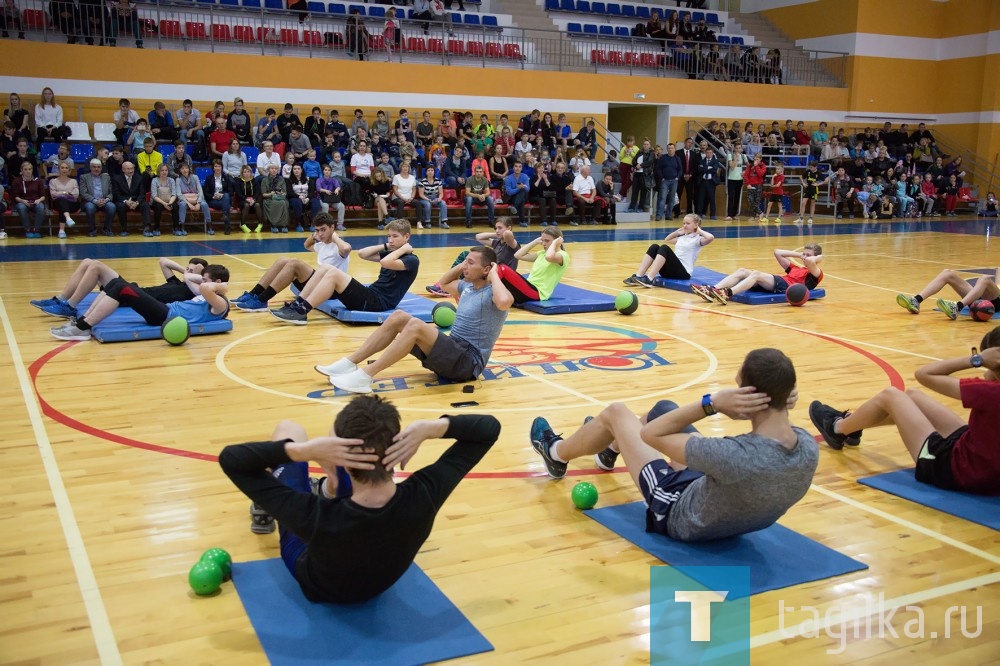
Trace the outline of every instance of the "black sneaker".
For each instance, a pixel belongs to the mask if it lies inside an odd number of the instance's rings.
[[[842,449],[846,442],[846,435],[836,433],[834,430],[834,424],[837,419],[844,417],[845,413],[837,410],[818,401],[814,401],[810,404],[809,411],[810,419],[814,425],[819,431],[825,442],[832,448],[836,450]],[[860,441],[860,434],[857,440]]]
[[[554,479],[559,479],[565,476],[567,469],[567,463],[556,461],[549,457],[549,451],[553,443],[562,439],[552,431],[546,419],[539,417],[534,419],[530,431],[531,444],[535,450],[542,458],[549,476]]]
[[[286,305],[281,308],[270,310],[271,315],[280,320],[296,325],[307,325],[307,315],[290,305]]]
[[[272,534],[275,530],[275,519],[267,512],[254,503],[250,506],[251,524],[251,531],[256,534]]]
[[[594,455],[594,460],[597,467],[605,471],[614,471],[615,464],[620,452],[614,450],[610,447]],[[587,416],[584,420],[584,425],[593,420],[594,416]]]

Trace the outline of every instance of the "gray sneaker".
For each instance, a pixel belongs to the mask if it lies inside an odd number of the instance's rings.
[[[307,315],[299,311],[290,305],[286,305],[278,309],[272,309],[269,311],[271,315],[280,320],[295,325],[307,325]]]
[[[639,286],[639,275],[634,274],[624,279],[623,280],[623,284],[627,286]]]
[[[274,532],[276,528],[274,518],[264,509],[253,503],[250,508],[251,522],[251,532],[255,534],[270,534]]]
[[[77,327],[75,318],[68,323],[60,327],[52,328],[50,330],[51,335],[57,339],[69,341],[86,341],[92,338],[91,330],[83,330]]]
[[[641,275],[643,276],[638,276],[637,281],[638,285],[647,288],[652,288],[654,285],[651,279],[646,275]]]

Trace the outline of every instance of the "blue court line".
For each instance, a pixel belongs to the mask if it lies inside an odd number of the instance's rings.
[[[43,241],[37,244],[8,243],[0,247],[0,262],[133,258],[168,256],[211,256],[213,251],[217,254],[250,255],[301,252],[306,234],[293,233],[280,235],[264,233],[258,237],[242,238],[197,237],[193,239],[140,242],[76,243],[72,240],[57,242]],[[812,228],[798,228],[789,222],[779,226],[712,226],[710,222],[705,229],[719,238],[787,238],[797,246],[809,239],[817,240],[834,235],[867,235],[929,231],[965,235],[988,235],[991,224],[981,219],[927,222],[911,220],[873,225],[860,222],[815,224]],[[661,239],[679,226],[679,222],[668,226],[660,225],[633,229],[625,226],[595,229],[579,229],[563,225],[561,228],[568,242],[652,241]],[[418,251],[422,248],[465,247],[475,244],[474,235],[488,229],[480,225],[461,233],[414,233],[410,241]],[[382,234],[366,234],[359,236],[351,235],[345,237],[356,248],[384,242]],[[535,238],[540,231],[540,226],[534,225],[528,229],[514,227],[515,235],[523,243]]]

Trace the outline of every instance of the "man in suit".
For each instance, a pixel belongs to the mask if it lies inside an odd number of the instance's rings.
[[[689,137],[685,140],[683,150],[679,153],[683,170],[678,189],[678,198],[682,193],[686,200],[686,215],[694,212],[695,199],[697,191],[697,185],[701,162],[701,155],[694,147],[693,139]],[[680,215],[680,205],[678,204],[675,211],[675,215]]]
[[[713,147],[709,146],[705,151],[704,157],[699,164],[699,172],[696,178],[697,182],[697,193],[698,199],[697,214],[703,218],[708,211],[712,220],[716,218],[716,209],[715,190],[717,185],[721,183],[722,162],[715,156]]]
[[[146,199],[146,182],[143,177],[135,173],[135,167],[130,161],[122,164],[122,174],[114,177],[112,181],[112,188],[114,201],[123,235],[127,235],[127,218],[128,212],[138,210],[142,215],[144,235],[152,234],[149,230],[150,222],[150,214],[149,205]],[[106,230],[106,235],[112,235],[108,233],[111,227]]]
[[[95,158],[89,161],[89,172],[81,176],[79,182],[80,200],[88,220],[88,236],[93,237],[97,235],[96,226],[96,215],[98,210],[103,210],[105,215],[104,229],[107,236],[112,234],[112,223],[116,209],[113,199],[111,176],[102,172],[103,165],[100,159]]]

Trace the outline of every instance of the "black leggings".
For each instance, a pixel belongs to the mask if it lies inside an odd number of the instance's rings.
[[[162,325],[168,317],[169,313],[168,306],[162,303],[141,289],[137,284],[128,282],[120,277],[115,277],[104,286],[105,294],[118,302],[122,306],[130,308],[143,317],[147,324],[157,326]]]
[[[731,179],[727,181],[727,216],[733,218],[739,217],[740,213],[742,188],[744,181],[740,180]]]
[[[677,257],[671,247],[666,244],[654,244],[650,245],[646,252],[647,256],[654,260],[659,256],[664,257],[665,261],[664,265],[659,269],[659,276],[666,279],[689,280],[691,276]]]

